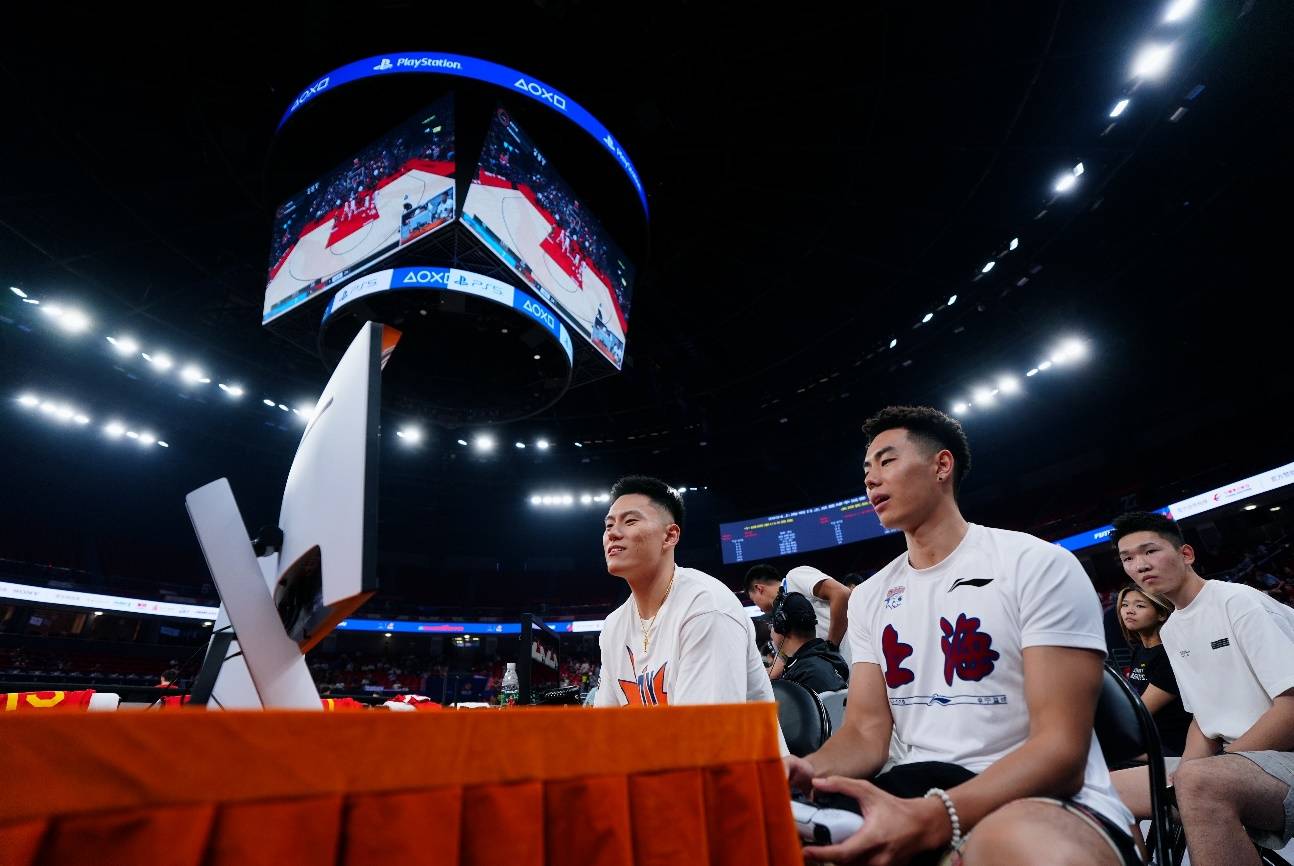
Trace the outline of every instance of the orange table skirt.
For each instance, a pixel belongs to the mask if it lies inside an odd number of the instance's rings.
[[[610,710],[564,709],[483,710],[425,714],[206,713],[10,714],[0,718],[0,866],[68,863],[267,864],[373,863],[552,864],[789,864],[801,862],[778,750],[773,704]]]

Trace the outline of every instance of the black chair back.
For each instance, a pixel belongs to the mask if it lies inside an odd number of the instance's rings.
[[[783,679],[773,680],[772,686],[778,706],[779,723],[791,754],[802,757],[818,750],[831,735],[831,724],[826,710],[818,696],[810,689],[798,683]]]

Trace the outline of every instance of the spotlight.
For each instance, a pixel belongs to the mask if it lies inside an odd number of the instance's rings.
[[[290,408],[284,404],[280,403],[276,405],[280,410],[286,412],[290,412]]]
[[[593,497],[589,494],[583,494],[580,498],[580,503],[587,506],[593,503]]]
[[[579,441],[573,443],[575,447],[580,448],[584,447]]]
[[[1082,162],[1078,162],[1073,168],[1072,172],[1075,177],[1079,177],[1085,172],[1085,168]]]
[[[1050,360],[1046,360],[1039,364],[1037,369],[1040,371],[1047,371],[1054,365]]]
[[[473,444],[476,451],[483,453],[491,452],[495,447],[495,441],[493,437],[488,434],[479,434],[473,439]]]
[[[421,429],[413,426],[407,426],[398,430],[396,435],[405,441],[408,445],[416,445],[421,443],[423,436]]]
[[[129,356],[139,352],[139,344],[133,339],[127,336],[120,336],[118,337],[107,337],[108,342],[113,345],[115,350],[120,354]]]
[[[467,446],[468,442],[462,439],[456,439],[457,443],[461,446]]]
[[[574,504],[574,497],[568,494],[561,497],[561,504],[565,506],[570,506]]]
[[[66,405],[55,407],[54,413],[53,413],[58,420],[65,421],[72,420],[75,415],[75,411]]]
[[[385,631],[384,636],[388,638],[392,636],[392,632],[386,632]]]
[[[1032,368],[1026,373],[1026,377],[1032,377],[1038,374],[1039,370],[1038,368]]]
[[[1009,250],[1013,251],[1017,249],[1019,245],[1019,238],[1015,236],[1011,241],[1009,245]]]
[[[55,304],[50,304],[43,307],[41,311],[44,314],[52,318],[58,318],[62,316],[63,312],[62,308]]]
[[[1124,112],[1130,103],[1130,100],[1126,98],[1121,98],[1114,106],[1109,113],[1109,118],[1117,118]]]
[[[1056,181],[1054,185],[1054,190],[1058,193],[1065,193],[1072,189],[1077,184],[1077,178],[1071,173],[1067,173],[1060,176]]]
[[[40,403],[39,398],[31,394],[23,394],[18,399],[19,404],[27,408],[37,407]]]
[[[538,506],[542,504],[542,496],[535,495],[530,498],[530,504],[533,506]]]
[[[1272,512],[1277,512],[1281,510],[1281,506],[1275,506],[1270,508],[1271,513]]]
[[[157,441],[155,436],[145,431],[138,436],[138,440],[141,445],[152,445]]]
[[[129,438],[137,440],[139,439],[139,434],[134,431],[127,430],[125,435]]]
[[[277,404],[272,400],[267,398],[262,401],[265,406],[273,408]]]
[[[97,617],[103,615],[103,611],[93,611],[93,616]]]
[[[57,317],[57,323],[64,330],[70,333],[75,334],[81,333],[90,328],[91,322],[87,315],[78,309],[71,309],[64,312],[62,316]]]
[[[1020,384],[1017,378],[1013,376],[1004,376],[999,378],[998,383],[998,388],[1004,395],[1013,395],[1020,392]]]
[[[1163,19],[1163,23],[1175,23],[1190,15],[1194,10],[1197,4],[1197,0],[1173,0],[1166,10]]]
[[[157,445],[160,447],[166,448],[169,448],[169,444],[167,442],[158,440]]]
[[[930,322],[934,317],[934,313],[928,313],[924,315],[922,320],[922,324],[926,324]]]
[[[550,496],[543,496],[541,499],[542,504],[546,506],[550,506],[554,504],[554,497]]]
[[[293,412],[301,417],[303,421],[308,423],[314,416],[316,408],[314,404],[301,404],[293,409]]]
[[[18,298],[26,299],[28,296],[24,291],[17,287],[10,286],[10,291],[14,293]]]
[[[195,366],[189,365],[182,369],[179,375],[182,381],[188,384],[196,384],[206,377],[203,371]]]
[[[48,415],[53,415],[57,413],[58,409],[57,405],[48,401],[42,401],[39,406],[41,413]]]
[[[537,361],[541,359],[541,355],[536,353],[533,357],[533,359]]]
[[[971,408],[964,402],[959,402],[954,405],[952,410],[954,415],[963,415]]]
[[[947,306],[951,306],[955,304],[958,298],[958,295],[954,294],[949,297],[947,302]]]
[[[985,387],[980,387],[973,390],[972,397],[975,405],[983,406],[988,405],[992,405],[995,401],[993,392],[989,389]]]
[[[1165,72],[1172,60],[1173,48],[1171,44],[1154,43],[1144,46],[1134,59],[1130,75],[1135,78],[1155,78]]]
[[[982,267],[981,272],[982,274],[986,274],[990,272],[995,266],[995,261],[989,261]]]
[[[1248,511],[1255,511],[1258,506],[1253,504],[1245,506],[1243,510]]]
[[[540,450],[548,450],[551,444],[545,439],[540,439],[535,443],[536,447]]]
[[[145,359],[149,361],[157,370],[164,372],[172,368],[174,364],[173,360],[169,356],[164,353],[160,353],[152,356],[144,355]]]
[[[237,385],[233,385],[220,382],[218,387],[232,398],[236,399],[242,397],[245,392],[243,388]]]
[[[524,450],[526,447],[525,443],[520,441],[514,442],[515,448]]]
[[[118,422],[114,421],[108,423],[104,428],[105,434],[111,438],[120,438],[126,431],[124,426]]]
[[[604,493],[600,494],[596,497],[596,501],[604,503],[610,501],[610,497],[609,494]]]
[[[889,347],[890,349],[894,349],[897,345],[897,338],[890,340]]]

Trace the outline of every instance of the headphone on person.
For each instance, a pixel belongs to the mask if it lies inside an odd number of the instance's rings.
[[[784,587],[779,593],[774,603],[772,627],[778,634],[786,635],[793,631],[800,632],[816,630],[817,618],[811,603],[802,594],[796,593],[787,594]],[[800,601],[796,602],[791,601],[790,596],[797,596]]]

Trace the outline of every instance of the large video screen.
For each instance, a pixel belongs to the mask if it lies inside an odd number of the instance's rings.
[[[413,116],[284,203],[277,209],[263,314],[263,325],[383,258],[451,222],[455,217],[455,158],[452,96],[447,96]]]
[[[503,109],[498,109],[488,132],[476,176],[472,180],[463,207],[463,222],[527,284],[543,298],[618,369],[622,367],[635,269],[595,216],[575,196],[542,153]]]
[[[882,526],[866,496],[860,496],[851,499],[778,515],[720,524],[720,532],[723,562],[727,564],[745,562],[833,547],[878,537],[899,530],[888,530]]]

